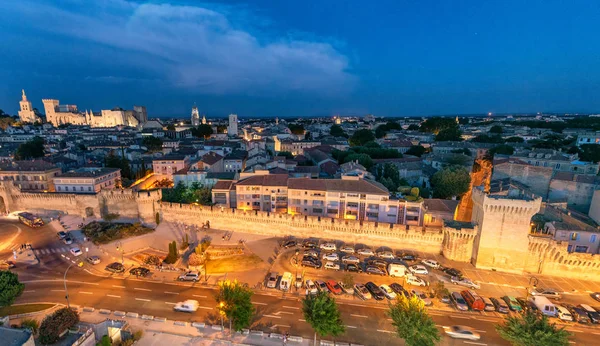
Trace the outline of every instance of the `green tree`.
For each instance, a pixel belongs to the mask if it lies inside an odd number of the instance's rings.
[[[426,151],[425,147],[424,147],[420,145],[413,145],[404,153],[407,155],[411,155],[419,157],[421,157]]]
[[[39,329],[39,323],[36,319],[26,318],[22,320],[21,321],[21,328],[23,328],[30,329],[34,335],[38,333],[37,332]]]
[[[166,128],[167,128],[168,131],[175,131],[176,129],[174,124],[168,124]]]
[[[423,132],[430,132],[435,134],[439,134],[442,131],[449,129],[458,129],[458,125],[454,118],[431,117],[425,120],[420,126],[419,130]]]
[[[414,131],[419,130],[419,125],[415,124],[410,124],[407,129],[407,130]]]
[[[155,219],[156,224],[159,225],[160,223],[160,213],[158,212],[156,212]]]
[[[365,167],[368,171],[374,165],[373,161],[369,155],[365,154],[351,154],[345,158],[345,162],[358,161],[358,163]]]
[[[291,152],[287,151],[281,151],[277,153],[277,156],[282,156],[286,158],[287,159],[293,159],[294,157],[294,156]]]
[[[418,297],[414,296],[407,298],[403,295],[399,295],[399,299],[392,305],[387,313],[392,320],[392,325],[395,327],[397,335],[405,341],[405,345],[410,346],[432,346],[439,342],[441,338],[435,323],[427,313],[423,303]]]
[[[123,178],[132,179],[131,173],[131,169],[129,161],[124,155],[123,152],[121,157],[114,154],[114,151],[111,151],[108,156],[105,157],[105,167],[116,168],[121,169],[121,175]],[[124,151],[124,148],[121,149]]]
[[[495,134],[501,134],[503,133],[503,129],[502,126],[498,125],[495,125],[490,128],[489,132]]]
[[[292,133],[293,134],[297,135],[301,135],[304,134],[305,130],[303,125],[301,124],[289,124],[288,127]]]
[[[101,342],[96,343],[96,346],[111,346],[112,344],[110,337],[107,335],[103,335],[100,341]]]
[[[141,144],[147,148],[149,152],[157,152],[162,151],[162,146],[163,142],[160,138],[152,136],[146,136],[148,137],[144,137]]]
[[[330,129],[330,133],[332,136],[339,137],[344,137],[348,138],[348,136],[341,126],[336,124],[333,124]]]
[[[322,337],[329,336],[335,337],[345,332],[345,327],[342,321],[340,312],[334,298],[324,291],[322,291],[315,295],[307,295],[303,300],[303,305],[302,309],[304,317],[307,323],[309,323],[315,331],[315,342],[316,340],[316,333]]]
[[[11,305],[18,296],[23,292],[24,286],[18,279],[18,275],[10,271],[0,271],[0,306],[6,306]]]
[[[496,154],[507,155],[512,155],[514,152],[514,147],[511,146],[506,144],[501,144],[490,149],[488,152],[492,157]]]
[[[191,129],[191,132],[193,136],[200,138],[208,138],[213,134],[213,130],[211,125],[206,124],[200,124],[199,126]]]
[[[375,130],[375,137],[378,138],[382,138],[391,130],[401,130],[401,126],[399,123],[395,122],[388,122],[385,124],[379,125]]]
[[[20,145],[17,149],[14,156],[16,160],[28,160],[42,157],[45,155],[44,146],[44,139],[36,136],[31,140]]]
[[[50,315],[46,316],[42,322],[39,331],[39,341],[44,345],[56,343],[62,333],[79,322],[79,316],[75,311],[66,307],[55,311],[55,312]]]
[[[584,144],[580,146],[579,155],[580,160],[584,161],[593,162],[595,163],[600,161],[600,144]]]
[[[457,165],[452,165],[447,167],[446,167],[435,173],[431,179],[431,183],[433,188],[433,194],[435,198],[441,198],[446,199],[454,197],[460,197],[469,190],[471,178],[468,171],[464,167]]]
[[[462,133],[458,127],[451,127],[453,128],[444,129],[438,132],[436,136],[435,137],[435,141],[462,141]]]
[[[349,140],[349,144],[352,146],[361,146],[367,143],[367,142],[374,141],[375,137],[372,131],[368,129],[361,129],[359,130],[358,130],[351,136]]]
[[[513,316],[508,316],[503,323],[496,326],[496,330],[501,337],[516,346],[565,346],[569,345],[569,338],[571,334],[562,327],[557,327],[555,323],[550,323],[547,316],[541,314],[537,314],[530,310],[526,310],[524,314]]]
[[[255,310],[251,300],[253,292],[248,286],[240,283],[236,281],[224,281],[219,286],[219,291],[216,299],[220,310],[230,322],[233,330],[238,331],[249,327],[251,323]]]
[[[523,143],[524,141],[525,140],[521,137],[517,136],[513,136],[505,139],[505,142],[508,143]]]
[[[176,241],[174,241],[169,243],[169,251],[164,261],[165,263],[172,264],[176,262],[178,258],[178,253]]]

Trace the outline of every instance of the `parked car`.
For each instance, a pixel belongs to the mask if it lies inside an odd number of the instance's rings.
[[[404,261],[411,261],[409,262],[415,261],[417,260],[417,256],[413,254],[405,253],[400,256],[399,255],[399,260],[400,259]]]
[[[123,273],[125,270],[124,265],[118,262],[113,262],[106,266],[105,269],[106,270],[110,272],[117,273]]]
[[[394,259],[395,257],[393,253],[394,252],[388,251],[379,251],[381,252],[377,252],[376,256],[380,258],[387,259]]]
[[[372,249],[366,247],[357,250],[357,254],[361,255],[362,256],[374,256],[374,253]]]
[[[362,271],[362,269],[358,266],[360,265],[350,263],[346,265],[346,269],[345,270],[349,272],[354,272],[361,273]]]
[[[175,311],[184,312],[193,312],[197,311],[199,305],[198,301],[194,300],[185,300],[187,301],[175,303],[174,309]]]
[[[552,299],[558,300],[561,299],[561,294],[557,292],[557,291],[553,289],[543,288],[538,288],[531,290],[530,293],[533,296],[543,296],[547,298]]]
[[[72,236],[68,235],[63,238],[63,242],[67,245],[71,245],[73,242]]]
[[[386,272],[380,268],[376,266],[368,266],[365,268],[365,272],[368,274],[373,274],[385,276],[386,274]]]
[[[426,267],[422,265],[414,265],[409,267],[409,271],[413,274],[423,275],[427,275],[429,273]]]
[[[383,291],[383,292],[387,299],[388,298],[390,300],[396,299],[397,297],[396,293],[387,285],[385,284],[383,284],[378,287]]]
[[[490,298],[485,297],[481,297],[485,305],[484,310],[485,311],[487,311],[492,312],[496,310],[495,306],[491,300]]]
[[[460,277],[458,278],[463,277],[463,275],[461,271],[453,268],[443,268],[442,271],[451,276]]]
[[[456,285],[467,287],[471,289],[479,289],[480,285],[476,283],[475,283],[469,279],[464,277],[460,277],[455,276],[451,277],[451,283],[455,284]]]
[[[101,261],[101,259],[97,256],[90,256],[86,258],[86,261],[93,265],[99,264]]]
[[[325,263],[324,267],[325,269],[336,270],[340,270],[340,265],[334,262],[329,261]]]
[[[321,280],[316,280],[315,283],[317,287],[317,289],[321,292],[330,292],[325,282]]]
[[[311,267],[316,269],[320,269],[322,265],[321,261],[317,260],[319,259],[315,259],[308,257],[310,258],[304,258],[301,263],[301,266],[304,267]]]
[[[423,279],[413,275],[407,275],[405,281],[407,284],[415,286],[428,286],[429,284],[428,282]]]
[[[330,292],[336,295],[340,295],[344,292],[343,291],[341,287],[335,280],[328,280],[326,283],[326,285]]]
[[[269,288],[275,288],[277,287],[278,273],[276,272],[271,272],[268,277],[266,287]]]
[[[322,255],[322,260],[331,261],[338,261],[339,259],[339,257],[337,253],[327,253]]]
[[[200,273],[196,271],[188,271],[188,272],[178,277],[178,280],[181,281],[189,281],[198,282],[200,279]]]
[[[459,292],[452,292],[450,296],[452,301],[458,310],[464,311],[468,311],[469,309],[468,305],[467,303]]]
[[[337,245],[336,247],[335,243],[327,242],[322,244],[321,243],[320,247],[322,250],[331,251],[336,251],[337,249]]]
[[[306,280],[305,282],[306,292],[307,296],[309,294],[317,294],[318,292],[317,286],[315,284],[312,280]]]
[[[305,250],[304,253],[303,257],[305,258],[306,257],[314,258],[318,259],[319,258],[319,254],[317,250],[313,249],[308,249],[310,250]]]
[[[494,305],[495,308],[497,312],[505,314],[508,314],[509,312],[509,307],[505,302],[504,300],[491,297],[490,299]]]
[[[302,243],[302,247],[306,249],[311,249],[319,247],[317,242],[313,240],[307,239]]]
[[[440,266],[439,262],[436,261],[431,259],[425,259],[421,261],[421,263],[429,267],[434,269],[438,269]]]
[[[358,283],[356,284],[355,284],[353,288],[355,293],[360,299],[365,300],[371,299],[372,297],[371,293],[368,290],[363,284]]]
[[[480,340],[480,334],[476,332],[473,328],[466,326],[461,326],[457,325],[455,326],[445,326],[443,327],[445,334],[452,338],[460,339],[475,340]]]
[[[392,290],[398,295],[402,294],[403,295],[407,298],[409,298],[409,294],[400,284],[396,283],[393,283],[389,285]]]
[[[346,253],[353,254],[355,253],[355,249],[351,246],[345,245],[340,248],[340,251]]]
[[[573,317],[570,312],[566,307],[559,305],[555,305],[557,312],[557,316],[560,320],[569,322],[573,321]]]
[[[81,256],[83,254],[80,248],[78,247],[74,247],[70,249],[70,253],[74,256]]]
[[[360,259],[357,257],[349,255],[342,257],[342,262],[345,263],[352,263],[356,264],[360,263]]]
[[[529,301],[524,297],[517,297],[516,300],[521,307],[523,311],[530,310],[534,312],[540,311],[539,310],[535,304],[533,302]]]
[[[521,312],[523,309],[516,299],[514,297],[510,296],[503,296],[502,299],[508,306],[511,311],[517,312]]]
[[[135,267],[137,268],[133,268],[128,272],[132,275],[138,276],[141,277],[145,277],[149,275],[150,274],[150,270],[146,268],[140,267]]]
[[[367,282],[365,285],[365,286],[369,291],[374,299],[377,300],[381,300],[385,299],[385,296],[381,289],[375,284],[372,282]]]
[[[423,302],[425,306],[429,306],[433,304],[432,300],[424,292],[414,289],[412,289],[410,293],[414,296],[418,298]]]
[[[297,241],[295,240],[287,240],[289,241],[285,241],[282,245],[282,247],[286,249],[289,248],[297,246]]]
[[[588,324],[591,322],[589,317],[586,311],[582,308],[578,306],[569,305],[565,305],[569,310],[570,311],[574,321],[575,321],[581,324]]]
[[[301,272],[297,272],[296,274],[295,285],[297,289],[298,289],[302,287],[303,279],[303,274]]]
[[[588,315],[591,322],[595,324],[596,324],[600,323],[600,313],[598,312],[590,306],[586,304],[580,304],[579,307],[580,307],[586,311]]]
[[[57,235],[61,240],[64,239],[67,235],[67,233],[63,231],[59,231],[58,233],[57,231]]]
[[[388,264],[386,261],[379,259],[375,259],[371,260],[368,260],[366,263],[371,266],[376,266],[383,269],[387,268]]]
[[[345,294],[350,294],[350,295],[354,293],[353,287],[351,286],[346,286],[342,281],[338,282],[338,283],[342,289]]]
[[[589,295],[595,300],[600,302],[600,292],[594,292]]]

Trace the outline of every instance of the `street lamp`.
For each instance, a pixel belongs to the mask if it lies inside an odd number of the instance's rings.
[[[63,281],[64,282],[65,296],[67,303],[67,307],[70,308],[69,299],[69,298],[66,281],[66,276],[68,271],[71,267],[73,265],[71,262],[65,271]]]
[[[295,251],[296,270],[295,280],[297,280],[298,268],[299,265],[298,260],[299,250],[298,247]],[[299,290],[298,286],[295,284],[297,291]]]
[[[116,249],[121,251],[121,263],[123,266],[124,262],[124,249],[121,241],[118,241],[116,245]]]

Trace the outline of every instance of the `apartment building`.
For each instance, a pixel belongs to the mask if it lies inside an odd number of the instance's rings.
[[[33,160],[29,161],[18,161],[4,162],[0,164],[0,180],[5,181],[11,181],[23,191],[31,192],[54,191],[53,178],[61,173],[61,169],[58,167],[46,161],[40,160]]]
[[[268,175],[259,175],[250,177],[240,181],[235,185],[236,193],[236,203],[238,209],[247,210],[254,210],[272,212],[277,212],[286,213],[288,206],[288,174],[270,174]]]
[[[584,131],[586,132],[581,132],[577,134],[577,146],[580,146],[586,144],[600,144],[600,131]]]
[[[190,162],[189,157],[184,155],[178,154],[171,154],[158,158],[154,159],[152,163],[154,173],[164,178],[173,179],[173,174],[185,168],[189,167]]]
[[[511,155],[510,158],[517,158],[533,166],[550,167],[556,172],[570,172],[578,174],[586,174],[597,175],[599,171],[600,163],[586,162],[580,161],[577,154],[570,154],[550,149],[535,149],[533,150],[524,150]]]
[[[281,140],[277,137],[275,137],[275,152],[281,152],[283,151],[292,153],[293,156],[304,154],[304,150],[307,149],[319,146],[322,142],[318,141],[302,140],[282,139]]]
[[[88,194],[92,194],[100,192],[103,189],[113,189],[118,187],[121,177],[120,169],[116,168],[105,168],[83,168],[62,174],[54,178],[54,184],[57,192],[62,192]]]

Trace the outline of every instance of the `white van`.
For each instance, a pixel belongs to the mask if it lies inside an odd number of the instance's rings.
[[[557,311],[556,306],[552,303],[551,303],[549,299],[543,296],[532,296],[529,298],[531,302],[532,301],[542,314],[547,315],[545,316],[556,317],[557,315]]]
[[[388,271],[388,275],[391,277],[402,277],[406,275],[410,272],[409,271],[407,267],[401,264],[400,264],[393,263],[389,264],[387,269]]]
[[[285,291],[286,291],[290,290],[292,283],[293,277],[291,273],[289,272],[284,272],[280,281],[280,285],[279,286],[280,290]]]

